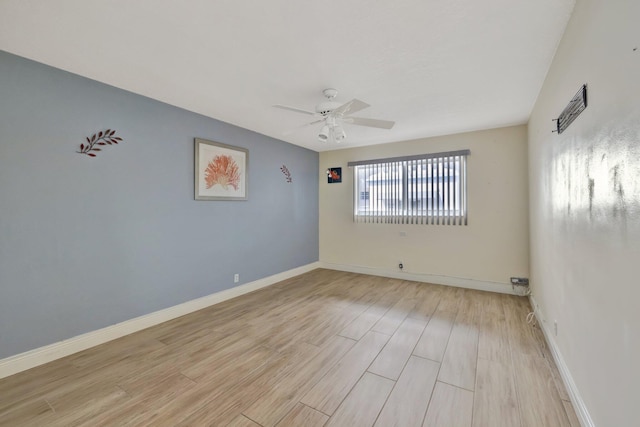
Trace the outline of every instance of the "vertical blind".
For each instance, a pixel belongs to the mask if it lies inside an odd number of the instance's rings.
[[[349,162],[347,165],[354,168],[354,221],[370,223],[420,224],[459,225],[467,225],[467,177],[466,164],[470,149],[457,151],[391,158]]]

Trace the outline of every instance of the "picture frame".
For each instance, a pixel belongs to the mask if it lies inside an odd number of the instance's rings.
[[[327,183],[331,184],[336,183],[341,183],[342,181],[342,168],[340,167],[332,167],[327,169]]]
[[[210,201],[215,200],[238,201],[248,201],[248,186],[249,150],[244,148],[229,145],[199,138],[194,138],[195,168],[195,200],[201,200]]]

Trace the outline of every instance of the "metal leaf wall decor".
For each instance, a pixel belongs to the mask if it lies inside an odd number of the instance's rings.
[[[286,166],[284,165],[280,168],[285,177],[287,183],[292,183],[292,177],[290,172]]]
[[[117,145],[119,142],[123,142],[122,138],[115,136],[116,130],[107,129],[105,132],[101,131],[92,135],[91,137],[86,137],[86,144],[82,143],[80,146],[80,151],[77,151],[77,153],[84,154],[91,157],[96,157],[98,151],[99,153],[103,149],[98,147],[115,144]]]

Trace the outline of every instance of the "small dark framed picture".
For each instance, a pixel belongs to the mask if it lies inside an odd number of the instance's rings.
[[[331,168],[327,169],[327,174],[328,178],[327,182],[330,183],[341,183],[342,181],[342,176],[341,167],[334,167],[336,168]]]

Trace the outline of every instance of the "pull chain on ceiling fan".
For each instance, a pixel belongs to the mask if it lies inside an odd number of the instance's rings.
[[[370,105],[357,99],[354,99],[344,104],[333,101],[337,94],[337,90],[329,88],[322,91],[327,100],[317,105],[314,112],[283,105],[274,105],[273,107],[313,116],[318,119],[285,133],[289,134],[299,129],[324,122],[318,135],[320,141],[325,142],[330,139],[338,143],[342,141],[347,137],[342,124],[349,124],[386,129],[390,129],[394,126],[395,122],[391,121],[350,116],[350,114],[357,112],[369,107]]]

